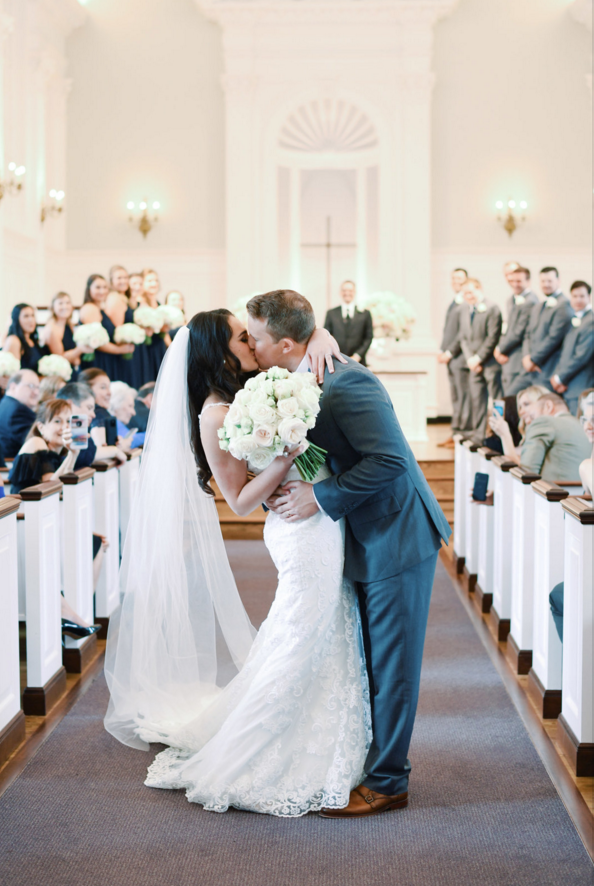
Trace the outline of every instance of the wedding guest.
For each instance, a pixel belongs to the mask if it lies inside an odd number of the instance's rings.
[[[522,362],[522,347],[532,308],[538,301],[538,297],[530,288],[530,271],[526,268],[517,266],[506,275],[512,292],[507,304],[507,320],[502,331],[502,336],[494,352],[494,357],[502,367],[501,377],[504,394],[508,392],[517,376],[523,371]]]
[[[136,298],[133,303],[130,287],[130,278],[126,269],[119,265],[115,265],[110,268],[109,275],[109,281],[111,289],[105,303],[105,312],[116,328],[126,323],[134,322],[133,313],[136,306]],[[135,387],[139,386],[142,382],[142,373],[143,359],[142,350],[145,344],[135,345],[131,359],[121,360],[119,364],[119,377],[114,377]]]
[[[502,401],[504,405],[503,416],[496,410],[493,412],[497,419],[502,419],[509,432],[509,436],[510,448],[518,452],[518,464],[519,462],[519,449],[522,438],[519,428],[520,422],[516,397],[503,397]],[[493,415],[489,417],[487,424],[487,436],[483,442],[483,445],[495,451],[505,455],[503,439],[503,434],[496,433],[493,429]]]
[[[29,369],[37,373],[39,360],[50,352],[48,347],[39,343],[37,328],[36,310],[31,306],[24,303],[19,303],[13,309],[11,315],[11,322],[6,340],[2,349],[9,352],[20,361],[21,369]]]
[[[496,304],[485,299],[481,283],[475,278],[468,278],[461,289],[465,303],[461,306],[460,323],[457,341],[453,348],[459,347],[465,358],[469,373],[469,389],[471,405],[471,425],[474,438],[481,443],[484,438],[486,430],[488,401],[502,397],[500,366],[494,358],[493,354],[500,337],[502,320],[500,309]]]
[[[549,379],[554,371],[564,339],[571,326],[571,308],[568,300],[559,287],[559,276],[556,267],[548,266],[540,271],[540,287],[545,300],[533,305],[523,341],[522,371],[514,380],[508,390],[508,394],[514,394],[530,385],[541,384],[551,390]]]
[[[356,304],[356,286],[353,281],[347,280],[342,283],[340,290],[341,305],[329,310],[326,315],[324,326],[336,340],[342,353],[366,366],[366,356],[373,339],[373,326],[371,313],[367,310],[360,311]]]
[[[573,283],[570,290],[570,302],[573,313],[571,320],[572,325],[564,339],[557,364],[550,380],[551,385],[557,393],[563,395],[573,415],[577,412],[579,394],[585,389],[594,386],[594,318],[591,302],[591,287],[588,283],[578,280]]]
[[[88,386],[92,392],[95,403],[95,417],[90,424],[90,434],[100,454],[98,458],[112,457],[123,463],[126,459],[126,452],[130,447],[117,437],[117,423],[108,411],[111,397],[110,380],[104,371],[96,368],[92,368],[80,373],[79,382]]]
[[[539,474],[544,479],[552,482],[567,481],[579,481],[580,463],[591,455],[591,446],[584,434],[579,420],[570,414],[566,404],[561,395],[548,391],[529,407],[532,419],[527,429],[521,452],[521,464]]]
[[[86,385],[75,381],[62,386],[55,398],[66,401],[70,406],[73,415],[87,416],[89,430],[95,417],[95,402],[91,389]],[[88,445],[86,449],[78,450],[78,455],[75,465],[75,470],[89,466],[96,460],[110,457],[110,452],[99,451],[93,439],[89,433]],[[109,450],[111,447],[101,447],[102,450]]]
[[[171,342],[168,327],[163,327],[160,331],[148,330],[149,335],[152,331],[151,343],[145,346],[143,373],[142,384],[156,380],[160,366],[168,346]],[[147,267],[142,273],[143,287],[139,300],[139,304],[145,304],[152,308],[157,308],[160,303],[157,297],[160,290],[160,282],[157,272]]]
[[[107,282],[103,276],[98,274],[92,274],[87,281],[83,303],[80,313],[80,320],[82,324],[93,323],[101,323],[109,335],[110,341],[96,350],[94,360],[88,365],[103,370],[114,380],[126,374],[126,370],[123,355],[132,354],[135,346],[131,344],[116,344],[113,340],[116,327],[104,309],[109,290]]]
[[[185,316],[185,300],[183,294],[176,290],[175,290],[168,293],[165,300],[165,304],[178,308],[184,315],[184,323],[187,322]],[[173,340],[180,327],[168,330],[171,340]]]
[[[471,418],[468,379],[469,371],[463,354],[459,353],[457,357],[453,358],[451,349],[454,345],[458,337],[460,321],[460,310],[464,300],[461,289],[468,277],[467,271],[462,268],[455,268],[451,275],[451,287],[454,294],[453,299],[447,309],[440,349],[437,356],[438,363],[446,364],[450,389],[452,408],[451,436],[446,440],[438,444],[439,447],[454,448],[453,434],[469,431]]]
[[[92,349],[85,346],[76,346],[74,339],[74,326],[72,321],[73,307],[70,296],[64,292],[58,292],[53,298],[50,305],[51,315],[44,329],[44,343],[48,346],[51,353],[62,356],[72,365],[76,374],[80,366],[82,354],[92,353]]]
[[[510,284],[510,278],[511,274],[517,270],[522,265],[517,261],[511,260],[504,263],[503,268],[503,274],[509,286]]]
[[[57,375],[41,376],[39,390],[39,405],[51,399],[54,399],[57,392],[64,384],[64,379]]]
[[[109,409],[110,414],[116,417],[117,423],[117,433],[120,438],[128,438],[130,434],[130,430],[136,426],[132,419],[135,414],[135,390],[121,381],[111,382],[111,395]],[[130,448],[136,448],[144,445],[145,437],[145,431],[141,432],[137,432],[130,441]]]
[[[139,431],[146,431],[152,403],[155,386],[155,382],[149,382],[138,390],[135,400],[135,414],[134,423]]]
[[[515,398],[505,397],[506,407],[503,418],[496,410],[492,413],[489,419],[489,426],[492,432],[500,439],[502,451],[505,456],[519,465],[521,461],[521,449],[527,428],[532,420],[531,406],[544,394],[550,392],[543,386],[532,386],[519,393],[515,399],[516,403],[518,421],[516,435],[514,425],[513,410],[506,405]],[[499,449],[499,447],[485,442],[490,448]],[[512,417],[511,422],[508,416],[510,413]]]
[[[6,394],[0,402],[0,447],[5,458],[15,458],[36,418],[35,408],[38,406],[40,388],[38,376],[32,371],[24,369],[14,374],[9,381]]]
[[[129,275],[129,288],[130,294],[129,299],[132,309],[135,309],[141,302],[141,297],[143,290],[143,276],[142,272],[134,272]]]

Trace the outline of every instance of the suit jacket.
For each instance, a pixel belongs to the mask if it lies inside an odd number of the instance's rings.
[[[337,307],[327,311],[324,326],[337,340],[340,350],[349,357],[356,353],[361,357],[361,361],[365,366],[365,357],[373,339],[373,327],[371,314],[368,310],[360,311],[357,307],[353,316],[348,322],[343,319],[341,307]]]
[[[466,302],[461,306],[459,340],[459,346],[467,360],[475,354],[479,356],[483,366],[490,365],[496,363],[493,354],[495,348],[500,339],[502,324],[502,317],[500,309],[495,303],[486,300],[475,306],[474,316],[471,321],[471,306]],[[482,304],[485,308],[484,312],[479,309]]]
[[[150,410],[140,398],[136,398],[134,403],[135,407],[135,413],[130,422],[130,426],[138,428],[138,432],[145,432],[147,428]]]
[[[558,361],[552,374],[558,375],[562,383],[568,387],[568,391],[564,395],[568,400],[577,397],[583,390],[594,387],[594,312],[590,310],[583,315],[579,327],[571,325],[563,341]]]
[[[416,461],[399,425],[390,397],[381,382],[368,369],[349,359],[347,364],[335,363],[335,373],[326,371],[320,410],[315,427],[309,434],[314,443],[330,452],[327,460],[333,476],[316,484],[314,493],[320,506],[334,521],[346,517],[345,560],[345,575],[355,581],[372,582],[398,574],[422,561],[439,549],[442,537],[447,543],[451,529]]]
[[[525,439],[521,451],[521,464],[539,474],[546,480],[552,482],[561,480],[572,481],[580,481],[579,466],[582,461],[591,456],[592,446],[585,434],[578,419],[568,413],[562,413],[556,416],[541,416],[535,419],[527,426]]]
[[[440,347],[440,351],[444,352],[449,350],[450,351],[457,339],[459,331],[460,315],[462,304],[453,300],[448,307],[446,314],[442,339]]]
[[[11,396],[6,394],[0,401],[0,447],[5,457],[12,458],[16,456],[36,418],[35,412]]]
[[[524,292],[524,303],[520,305],[516,303],[516,298],[513,294],[507,301],[507,327],[499,342],[498,348],[502,354],[510,358],[506,365],[508,374],[523,372],[522,361],[522,345],[530,319],[533,306],[539,303],[538,297],[533,291]]]
[[[537,304],[532,307],[530,318],[523,342],[523,355],[529,354],[534,362],[542,371],[546,379],[550,378],[557,362],[564,338],[571,327],[571,318],[572,312],[568,299],[561,292],[556,296],[558,305],[549,308],[546,301]]]

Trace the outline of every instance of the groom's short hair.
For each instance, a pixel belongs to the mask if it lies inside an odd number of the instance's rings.
[[[277,343],[282,337],[287,337],[300,344],[308,341],[315,328],[315,317],[313,309],[310,303],[304,296],[293,290],[277,290],[252,297],[247,304],[247,311],[252,318],[266,320],[269,334]]]

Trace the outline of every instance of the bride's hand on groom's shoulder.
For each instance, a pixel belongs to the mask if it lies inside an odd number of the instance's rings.
[[[280,496],[276,497],[274,510],[284,520],[290,523],[305,519],[316,513],[319,509],[313,491],[312,484],[296,480],[285,484],[280,491]]]
[[[324,376],[326,364],[330,373],[334,372],[333,358],[341,362],[346,363],[346,359],[342,356],[338,344],[333,336],[325,329],[317,328],[314,332],[309,340],[306,353],[310,369],[316,376],[318,383],[322,384],[324,380]]]

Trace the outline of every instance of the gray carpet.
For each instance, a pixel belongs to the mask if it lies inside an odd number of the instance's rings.
[[[427,641],[420,708],[412,746],[411,804],[408,809],[357,822],[329,821],[313,815],[293,821],[234,811],[219,816],[187,803],[183,793],[149,790],[142,785],[146,767],[152,756],[123,747],[103,731],[101,719],[107,703],[106,685],[100,677],[73,709],[0,801],[0,882],[5,886],[247,886],[469,886],[592,886],[592,865],[545,771],[442,566],[438,564]],[[256,619],[273,588],[273,573],[257,541],[230,544],[235,565],[252,573],[252,579],[239,582]],[[260,561],[263,565],[263,585],[253,582],[253,568]]]

